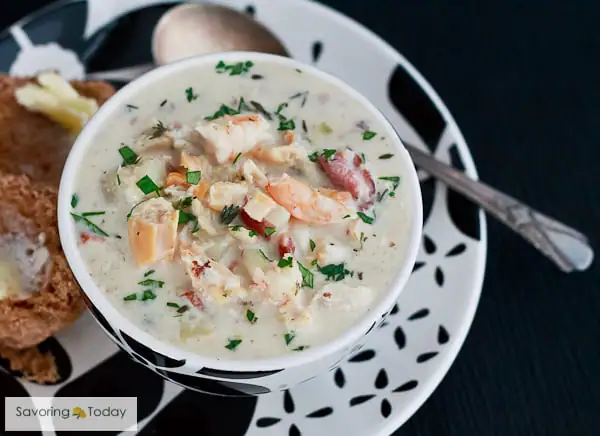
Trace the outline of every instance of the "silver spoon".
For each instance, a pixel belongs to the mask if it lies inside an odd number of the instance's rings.
[[[563,272],[582,271],[591,265],[594,255],[587,238],[577,231],[532,209],[515,199],[483,183],[473,180],[461,172],[439,161],[417,148],[404,143],[417,166],[482,207],[492,215],[522,236],[558,266]],[[162,17],[153,34],[152,50],[155,63],[160,65],[194,55],[233,50],[251,50],[289,56],[287,51],[274,34],[247,15],[222,6],[189,4],[173,8]],[[107,72],[90,74],[87,79],[129,81],[156,66],[151,64]]]
[[[107,71],[88,73],[85,79],[128,82],[153,69],[158,65],[162,65],[192,56],[225,51],[257,51],[290,57],[288,51],[272,32],[248,15],[229,8],[213,4],[184,4],[172,8],[163,15],[155,27],[152,37],[152,52],[154,63],[140,65]]]

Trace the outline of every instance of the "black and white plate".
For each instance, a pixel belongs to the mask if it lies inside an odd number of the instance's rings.
[[[386,435],[398,428],[418,409],[438,385],[456,357],[471,324],[480,295],[485,266],[487,244],[485,219],[481,210],[423,174],[424,216],[424,239],[415,270],[393,313],[364,348],[342,365],[339,369],[285,392],[264,395],[257,398],[221,398],[185,391],[132,361],[109,340],[91,317],[85,315],[74,327],[41,345],[54,353],[65,381],[47,387],[19,381],[0,371],[0,391],[7,396],[138,396],[139,434],[188,434],[191,425],[202,435],[356,435]],[[367,96],[391,121],[405,141],[431,151],[437,157],[476,177],[476,170],[463,137],[447,108],[426,80],[400,54],[364,27],[317,3],[300,0],[220,0],[224,4],[246,11],[271,28],[297,58],[338,76]],[[63,0],[26,18],[0,35],[0,68],[15,75],[34,74],[41,69],[56,68],[70,78],[83,78],[86,72],[123,67],[151,61],[150,42],[151,30],[162,13],[176,2],[161,0]]]

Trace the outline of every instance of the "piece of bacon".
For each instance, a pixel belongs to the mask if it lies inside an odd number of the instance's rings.
[[[198,261],[194,260],[192,263],[192,272],[194,276],[194,277],[199,278],[207,268],[210,268],[210,261],[208,261],[201,265]]]
[[[198,294],[195,291],[191,290],[187,290],[183,292],[182,296],[187,299],[190,303],[191,305],[200,310],[204,310],[204,305],[202,300]]]
[[[372,176],[368,170],[364,167],[364,163],[360,155],[352,151],[347,150],[344,154],[353,153],[354,155],[350,162],[344,158],[343,154],[339,151],[332,157],[328,160],[325,156],[321,156],[316,160],[333,185],[337,188],[351,193],[354,199],[358,201],[359,210],[363,210],[374,204],[376,196],[376,187]]]
[[[80,234],[80,239],[82,244],[84,244],[90,241],[95,241],[97,242],[104,241],[103,237],[84,232]]]
[[[275,227],[266,220],[260,221],[255,220],[247,214],[243,208],[241,208],[239,214],[240,218],[244,225],[244,226],[269,240],[271,235],[266,235],[264,230],[268,227],[273,228]]]
[[[280,257],[282,258],[287,254],[294,254],[295,249],[295,245],[293,239],[287,234],[282,234],[279,238],[278,244]]]

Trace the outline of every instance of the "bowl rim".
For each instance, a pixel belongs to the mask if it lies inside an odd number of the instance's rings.
[[[159,67],[137,78],[123,87],[103,105],[99,109],[83,128],[69,152],[61,177],[58,196],[58,225],[60,241],[69,266],[83,293],[104,317],[112,328],[116,328],[152,350],[177,360],[185,359],[187,365],[192,362],[198,369],[202,367],[235,372],[280,370],[308,364],[334,355],[346,347],[355,345],[373,323],[378,321],[395,303],[410,277],[420,247],[423,224],[422,198],[418,176],[411,158],[394,127],[381,111],[357,90],[337,77],[306,63],[282,56],[249,51],[230,51],[191,57]],[[113,305],[91,277],[78,247],[74,223],[71,218],[71,201],[80,163],[91,142],[107,121],[128,99],[166,76],[196,68],[203,68],[212,63],[250,60],[255,63],[262,61],[298,68],[317,79],[330,83],[358,102],[379,121],[404,162],[403,184],[408,183],[408,194],[405,207],[410,208],[411,229],[407,242],[402,267],[398,269],[389,287],[379,297],[379,302],[357,320],[353,327],[330,341],[307,349],[299,353],[288,353],[277,357],[249,359],[222,359],[196,353],[158,339],[133,323]]]

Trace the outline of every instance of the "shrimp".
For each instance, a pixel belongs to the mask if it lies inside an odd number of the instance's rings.
[[[266,186],[266,190],[277,203],[283,207],[294,217],[299,220],[313,224],[328,224],[340,222],[350,213],[350,209],[346,205],[320,193],[304,183],[285,174],[277,181],[272,181]]]
[[[330,159],[322,156],[317,159],[319,164],[334,186],[339,189],[350,192],[359,205],[359,209],[363,210],[375,203],[376,191],[375,183],[370,173],[364,166],[364,162],[360,155],[349,149],[344,151],[339,151]]]

